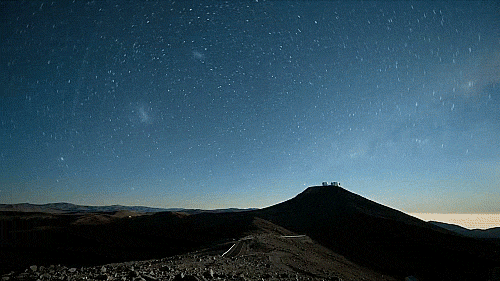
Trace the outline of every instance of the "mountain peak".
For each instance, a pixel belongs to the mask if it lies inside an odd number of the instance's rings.
[[[297,233],[305,234],[329,248],[349,258],[358,263],[387,273],[407,275],[416,267],[411,263],[416,262],[409,253],[424,251],[434,252],[439,248],[445,253],[449,251],[446,244],[463,243],[455,241],[458,237],[451,232],[416,218],[394,209],[380,204],[340,187],[326,186],[311,186],[290,200],[275,205],[258,211],[260,217]],[[435,262],[446,258],[445,254],[436,254]]]
[[[375,202],[345,189],[339,186],[311,186],[306,189],[293,198],[289,200],[267,208],[263,209],[265,213],[274,214],[290,212],[297,214],[307,214],[306,217],[314,215],[321,217],[334,217],[340,220],[362,215],[374,218],[388,219],[414,225],[425,227],[433,227],[423,221],[408,215],[400,211]]]

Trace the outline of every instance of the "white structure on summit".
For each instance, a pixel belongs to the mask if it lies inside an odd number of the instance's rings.
[[[330,183],[332,184],[328,184],[328,182],[324,182],[323,181],[322,186],[328,186],[341,187],[340,184],[340,182],[334,182],[336,181],[332,182]]]

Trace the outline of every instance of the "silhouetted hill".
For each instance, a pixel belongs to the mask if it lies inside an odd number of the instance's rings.
[[[406,276],[416,276],[421,280],[488,280],[491,270],[500,264],[500,244],[494,240],[475,239],[461,236],[445,229],[369,200],[339,187],[314,186],[307,189],[292,199],[267,208],[243,212],[233,211],[187,212],[183,210],[175,212],[142,212],[131,210],[96,212],[83,211],[38,212],[0,211],[0,269],[5,270],[25,268],[33,264],[41,265],[60,264],[79,266],[84,265],[95,265],[121,261],[159,258],[207,248],[213,251],[233,240],[255,233],[267,232],[271,229],[279,229],[282,233],[290,231],[294,233],[304,234],[351,261],[386,275],[397,277],[402,280]],[[72,209],[72,205],[64,205],[60,209]],[[254,222],[266,220],[265,224]]]
[[[156,208],[140,206],[123,206],[119,205],[103,206],[92,206],[76,205],[76,204],[60,202],[61,203],[35,204],[26,203],[12,204],[0,204],[0,211],[36,212],[64,213],[75,212],[83,213],[100,212],[114,212],[124,210],[139,212],[151,212],[174,211],[178,211],[183,209],[172,209]]]
[[[500,245],[458,236],[452,232],[423,221],[388,207],[376,203],[339,187],[323,186],[316,186],[308,188],[294,198],[279,204],[257,211],[258,216],[297,233],[304,233],[338,253],[360,264],[387,274],[401,277],[413,275],[422,280],[487,280],[489,271],[499,264]]]
[[[477,238],[494,239],[500,239],[500,227],[491,228],[487,229],[475,229],[471,230],[457,225],[445,223],[441,222],[429,221],[429,223],[454,232],[461,235],[469,237]]]
[[[210,210],[195,209],[175,208],[157,208],[141,206],[124,206],[120,205],[100,206],[94,206],[76,205],[76,204],[60,202],[61,203],[35,204],[26,203],[10,204],[0,204],[0,211],[34,212],[63,213],[87,213],[106,212],[127,211],[131,211],[144,213],[163,212],[183,212],[191,214],[195,214],[205,212],[215,213],[234,212],[248,211],[254,209],[243,209],[233,208]]]

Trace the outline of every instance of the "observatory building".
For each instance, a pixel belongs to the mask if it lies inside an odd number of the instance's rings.
[[[322,186],[328,186],[341,187],[340,184],[340,182],[333,181],[333,183],[332,181],[330,185],[328,182],[324,182],[323,181]]]

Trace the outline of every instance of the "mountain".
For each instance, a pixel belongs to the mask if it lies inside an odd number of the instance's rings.
[[[466,228],[457,225],[440,222],[433,221],[429,221],[429,223],[454,232],[461,235],[468,237],[478,238],[493,239],[500,239],[500,227],[491,228],[487,229],[476,229],[470,230]]]
[[[127,211],[131,211],[144,213],[161,212],[185,212],[191,214],[195,214],[205,212],[217,213],[230,212],[235,212],[251,210],[254,209],[240,209],[234,208],[210,210],[175,208],[157,208],[141,206],[124,206],[120,205],[100,206],[87,206],[61,202],[62,203],[34,204],[25,203],[13,204],[0,204],[0,211],[34,212],[57,213],[69,213],[73,212],[84,213],[107,212]]]
[[[221,246],[243,238],[269,232],[263,230],[263,224],[255,221],[265,222],[266,229],[279,230],[284,236],[288,232],[311,237],[311,243],[317,243],[355,264],[372,272],[402,280],[407,276],[414,276],[421,280],[488,280],[494,268],[500,266],[500,243],[496,240],[486,240],[466,237],[369,200],[340,187],[326,186],[312,186],[290,200],[262,209],[241,211],[183,212],[139,212],[131,210],[123,210],[112,212],[90,212],[85,208],[78,212],[34,212],[0,211],[0,224],[2,228],[0,239],[0,269],[25,268],[34,264],[40,265],[61,264],[76,266],[166,257],[204,249],[216,252],[222,250]],[[271,255],[273,261],[280,261],[279,257]]]
[[[423,280],[487,280],[489,271],[500,263],[500,244],[468,238],[457,235],[453,232],[423,221],[372,201],[339,187],[325,186],[312,186],[288,201],[255,212],[260,217],[295,232],[305,234],[336,252],[361,265],[369,267],[382,273],[400,278],[411,275]]]
[[[171,209],[155,208],[139,206],[123,206],[119,205],[105,206],[86,206],[67,203],[62,202],[60,203],[36,204],[23,203],[15,204],[0,204],[0,211],[36,212],[59,213],[78,212],[85,213],[98,212],[114,212],[124,210],[140,212],[151,212],[174,211],[178,211],[183,209]]]

